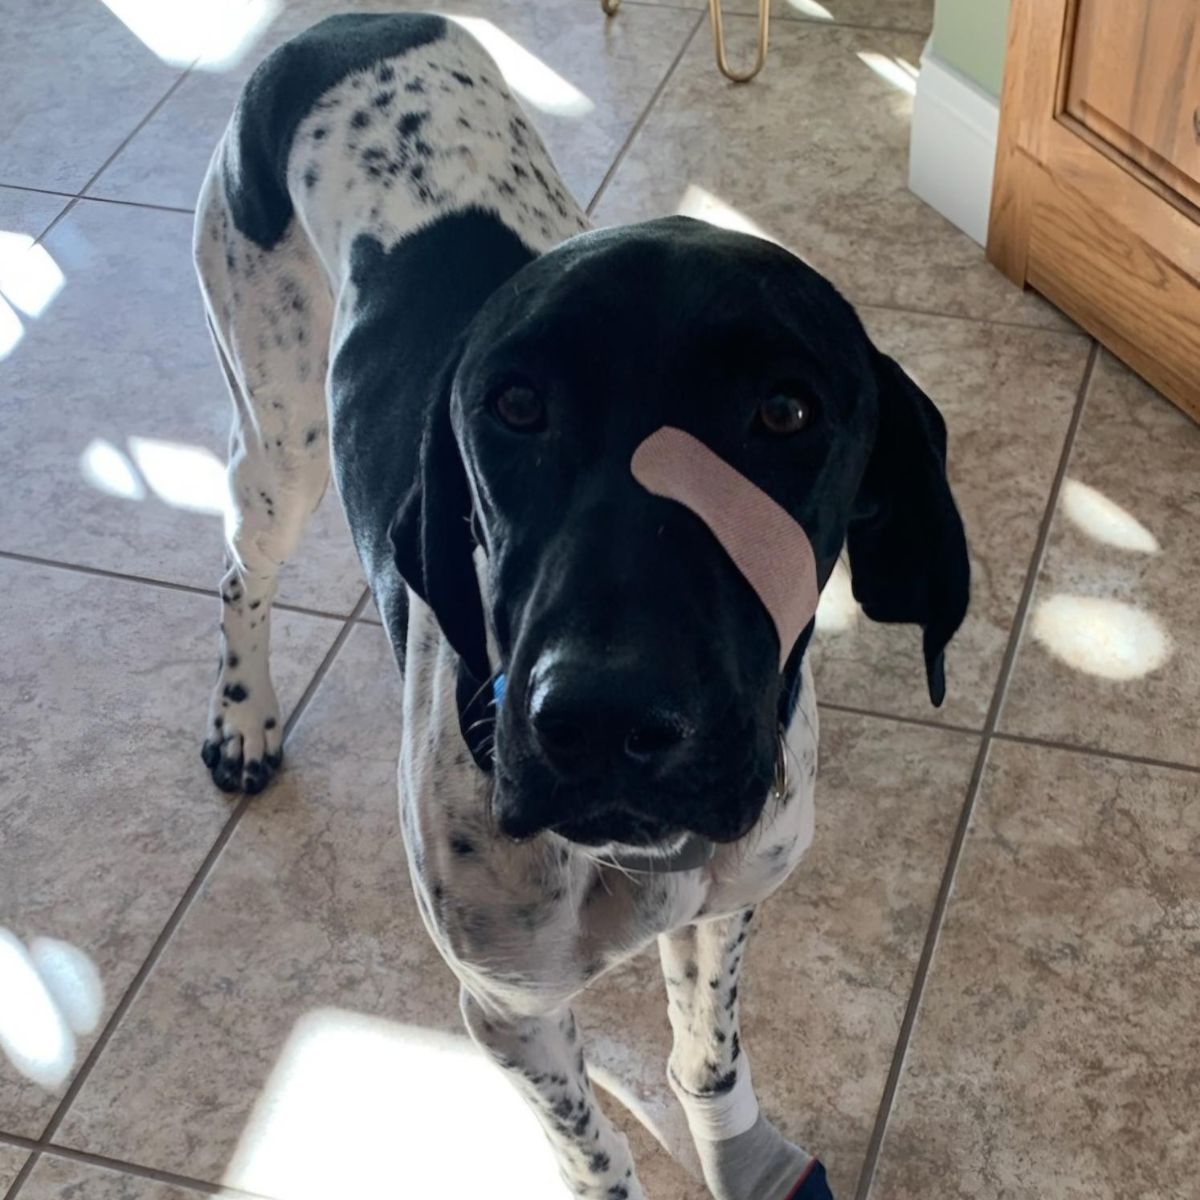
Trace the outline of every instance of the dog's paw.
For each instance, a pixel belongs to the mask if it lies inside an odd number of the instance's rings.
[[[212,702],[207,736],[202,747],[201,756],[216,785],[225,792],[252,794],[262,791],[282,763],[282,723],[277,699],[269,681],[253,685],[223,677],[218,683]]]

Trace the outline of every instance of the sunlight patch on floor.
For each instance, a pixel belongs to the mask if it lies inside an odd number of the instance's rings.
[[[1063,594],[1056,594],[1039,603],[1033,615],[1031,631],[1035,640],[1056,658],[1082,673],[1115,681],[1130,681],[1147,675],[1163,666],[1171,654],[1170,640],[1155,616],[1131,604],[1108,598]]]
[[[567,1194],[540,1126],[511,1083],[465,1037],[338,1009],[317,1009],[297,1021],[258,1100],[223,1179],[223,1184],[293,1200],[327,1200],[331,1197],[486,1197],[490,1200],[565,1200]]]
[[[527,103],[547,114],[578,118],[586,115],[594,109],[594,103],[580,90],[490,21],[482,18],[454,16],[453,20],[468,30],[484,47],[495,60],[509,86]]]
[[[1096,489],[1077,480],[1069,478],[1064,481],[1062,493],[1062,507],[1067,518],[1082,531],[1095,540],[1118,549],[1153,555],[1160,552],[1161,547],[1155,536],[1130,513]]]
[[[69,1077],[77,1057],[77,1037],[94,1032],[103,1012],[103,985],[95,964],[82,950],[67,942],[42,936],[31,939],[28,948],[10,931],[0,927],[0,1048],[18,1073],[44,1088],[58,1089]]]
[[[910,97],[915,96],[918,74],[918,69],[905,60],[873,51],[859,51],[856,55],[865,65],[894,88]],[[906,111],[911,111],[910,105]]]
[[[830,21],[834,19],[833,15],[827,7],[815,0],[787,0],[788,6],[801,15],[816,19]]]
[[[155,55],[168,64],[185,67],[195,63],[199,69],[214,71],[227,70],[238,63],[280,11],[283,0],[102,0],[106,7]]]
[[[773,242],[777,241],[760,226],[744,214],[702,187],[693,183],[688,185],[676,209],[678,214],[704,221],[712,225],[761,238]]]
[[[17,311],[35,319],[41,316],[61,290],[65,281],[63,273],[48,251],[29,234],[16,231],[0,230],[0,360],[6,358],[24,337],[25,327]]]

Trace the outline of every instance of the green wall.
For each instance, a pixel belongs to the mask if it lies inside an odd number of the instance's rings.
[[[934,55],[994,96],[1000,93],[1006,41],[1006,30],[1009,0],[936,0],[932,44]]]

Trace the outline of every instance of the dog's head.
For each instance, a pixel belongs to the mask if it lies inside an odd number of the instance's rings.
[[[653,844],[685,831],[728,842],[745,834],[760,817],[774,772],[781,701],[812,628],[781,647],[781,622],[704,514],[635,470],[635,453],[665,427],[710,460],[800,529],[820,588],[847,544],[855,594],[871,618],[921,625],[931,697],[941,703],[943,650],[966,613],[969,568],[962,526],[945,477],[945,427],[935,407],[895,363],[874,349],[852,309],[821,276],[775,245],[679,217],[579,236],[524,267],[490,298],[478,315],[426,429],[421,471],[392,528],[400,573],[431,608],[470,675],[485,684],[499,670],[507,681],[494,732],[495,812],[502,831],[519,838],[550,828],[579,843]],[[486,551],[486,582],[480,591],[472,555],[477,542]],[[499,662],[489,662],[486,627],[490,625]]]

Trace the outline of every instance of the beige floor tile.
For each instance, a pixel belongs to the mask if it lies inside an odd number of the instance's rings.
[[[523,99],[573,194],[586,205],[695,23],[697,14],[668,8],[633,6],[615,23],[607,24],[597,2],[594,12],[574,0],[540,0],[535,6],[511,0],[457,0],[440,11],[487,20],[508,40],[502,44],[515,53],[508,74],[514,89]],[[197,69],[96,182],[93,195],[186,207],[193,206],[207,163],[233,108],[239,88],[251,69],[269,49],[322,17],[348,7],[328,0],[292,0],[241,53],[240,61],[223,70]],[[383,0],[379,3],[354,3],[352,9],[428,8],[418,0]],[[534,54],[553,74],[545,74],[520,53]]]
[[[0,230],[36,238],[65,207],[71,200],[67,197],[16,188],[0,187]]]
[[[1125,753],[1200,766],[1200,625],[1197,621],[1196,587],[1200,574],[1200,428],[1107,354],[1098,362],[1060,499],[1047,553],[1000,724],[1004,730]]]
[[[191,222],[189,216],[83,201],[47,237],[44,248],[63,283],[0,367],[0,420],[6,432],[0,448],[0,470],[6,481],[5,502],[0,508],[0,549],[214,589],[222,572],[220,504],[231,407],[209,338],[190,260]],[[280,600],[324,611],[347,614],[362,593],[362,576],[332,488],[281,583]]]
[[[83,1163],[44,1155],[39,1160],[20,1194],[21,1200],[202,1200],[206,1193]]]
[[[0,110],[4,115],[4,152],[0,167],[0,183],[78,192],[179,76],[181,68],[163,62],[107,8],[90,0],[60,0],[50,5],[41,0],[6,0],[0,31]]]
[[[923,45],[920,34],[878,32],[792,21],[775,24],[770,69],[747,88],[725,83],[715,74],[709,37],[698,33],[597,206],[597,221],[609,225],[651,218],[680,210],[744,228],[748,222],[804,257],[854,301],[1060,328],[1069,327],[1064,317],[1031,294],[1022,294],[986,262],[979,247],[906,189],[913,78]],[[730,37],[744,55],[755,22],[739,17],[726,21]]]
[[[1109,1200],[1134,1195],[1167,1199],[1194,1195],[1200,1150],[1200,1028],[1195,1021],[1200,969],[1196,897],[1200,894],[1200,810],[1196,775],[1027,746],[997,744],[993,753],[885,1143],[873,1198],[897,1200],[1046,1196],[1062,1200]]]
[[[23,1148],[6,1144],[0,1143],[0,1194],[5,1193],[10,1186],[24,1164],[28,1156],[28,1152]]]
[[[78,1063],[125,990],[230,813],[229,800],[212,786],[198,758],[213,673],[219,603],[208,598],[73,572],[0,559],[0,591],[5,598],[0,625],[0,691],[5,697],[5,748],[0,795],[0,925],[25,944],[36,937],[70,943],[98,970],[101,997],[86,985],[82,991],[98,1004],[73,1056],[66,1040],[37,1041],[42,1024],[20,1032],[25,1054],[61,1066],[64,1078],[34,1081],[0,1058],[0,1130],[39,1136]],[[281,612],[274,621],[276,681],[285,712],[294,705],[337,633],[336,622]]]
[[[941,710],[930,706],[917,627],[878,625],[866,619],[843,588],[824,599],[813,653],[818,695],[822,701],[982,728],[995,685],[1086,362],[1088,343],[1082,337],[876,310],[864,313],[869,331],[880,347],[897,358],[935,401],[948,423],[950,479],[965,523],[972,560],[972,598],[967,620],[947,652],[947,698]]]
[[[823,1157],[836,1195],[850,1195],[858,1177],[951,838],[978,748],[974,737],[824,712],[815,846],[782,891],[763,907],[747,957],[742,989],[744,1038],[763,1108],[789,1136]],[[671,1147],[677,1146],[682,1125],[664,1075],[671,1041],[657,956],[643,956],[584,995],[579,1017],[599,1062]],[[688,1200],[704,1198],[678,1169],[656,1165],[668,1184]]]
[[[391,1060],[438,1080],[445,1073],[423,1056],[462,1045],[455,986],[420,925],[405,874],[395,812],[396,690],[381,630],[364,626],[353,634],[296,731],[287,779],[252,808],[58,1134],[69,1145],[291,1198],[314,1195],[329,1161],[335,1162],[356,1124],[341,1115],[299,1180],[272,1158],[306,1103],[306,1085],[334,1086],[313,1066],[326,1039],[378,1040],[379,1076],[342,1086],[351,1111],[366,1103],[387,1114],[402,1105],[412,1124],[404,1152],[411,1155],[462,1121],[463,1094],[432,1089],[415,1116]],[[771,904],[751,957],[746,1030],[765,1104],[793,1134],[820,1146],[844,1181],[857,1171],[976,745],[971,737],[834,715],[826,719],[826,760],[816,854],[784,896]],[[662,1103],[665,1019],[656,959],[648,955],[585,1000],[582,1019],[597,1065],[652,1112]],[[547,1167],[541,1135],[521,1125],[525,1112],[504,1084],[487,1102],[497,1128],[514,1128],[513,1143],[491,1167],[497,1195],[543,1196],[529,1180]],[[362,1187],[392,1171],[391,1158],[356,1159]],[[463,1194],[479,1162],[463,1161],[452,1193]],[[481,1097],[494,1080],[483,1071],[468,1090]],[[462,1072],[484,1066],[462,1059]]]
[[[399,686],[384,635],[377,627],[361,626],[349,638],[292,737],[287,775],[256,800],[58,1133],[62,1142],[216,1181],[233,1157],[255,1106],[297,1024],[316,1011],[333,1010],[438,1030],[458,1030],[457,989],[421,926],[406,873],[396,805],[395,772],[399,743]]]

